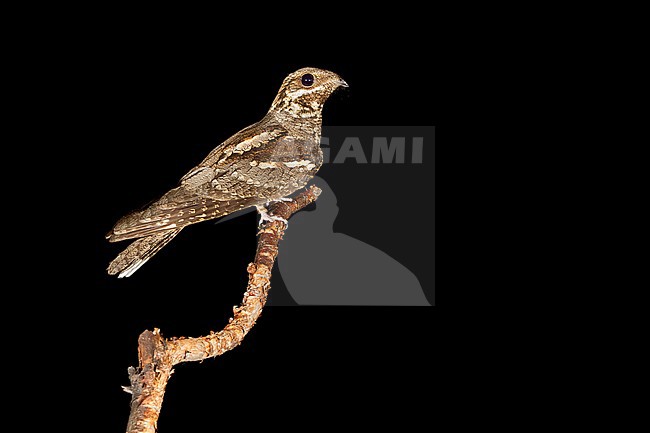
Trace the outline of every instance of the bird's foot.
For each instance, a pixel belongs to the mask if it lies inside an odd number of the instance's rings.
[[[260,220],[258,224],[258,227],[262,225],[265,221],[268,222],[279,221],[283,222],[288,228],[288,221],[285,219],[281,217],[269,214],[267,209],[264,207],[260,206],[256,206],[257,210],[260,215]]]
[[[282,202],[293,202],[293,199],[289,197],[281,197],[281,198],[274,200],[266,202],[265,205],[267,208],[271,203]]]

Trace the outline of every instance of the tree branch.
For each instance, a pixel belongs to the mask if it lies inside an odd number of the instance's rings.
[[[129,367],[130,386],[125,391],[132,393],[131,410],[127,426],[127,433],[155,433],[167,383],[173,371],[173,366],[182,362],[195,361],[218,356],[238,346],[253,326],[260,315],[266,301],[270,287],[271,272],[278,252],[278,242],[283,236],[286,225],[278,220],[262,225],[259,235],[257,249],[254,261],[248,265],[249,281],[241,305],[233,309],[234,315],[221,331],[200,337],[192,338],[176,338],[164,339],[158,329],[144,331],[138,339],[139,368]],[[301,193],[290,202],[277,202],[270,206],[269,213],[287,220],[295,213],[316,200],[322,191],[317,187],[312,186],[307,190]]]

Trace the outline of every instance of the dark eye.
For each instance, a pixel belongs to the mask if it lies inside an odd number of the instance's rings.
[[[308,73],[302,76],[301,81],[304,86],[307,87],[311,86],[314,82],[314,77],[313,75]]]

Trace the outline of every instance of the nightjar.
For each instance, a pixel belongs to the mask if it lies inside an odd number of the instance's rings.
[[[136,239],[109,264],[108,273],[120,277],[130,276],[177,235],[186,226],[203,221],[222,217],[239,210],[255,206],[261,215],[261,221],[272,219],[266,212],[265,204],[283,199],[306,185],[322,165],[323,155],[320,145],[323,104],[338,87],[348,87],[347,83],[333,72],[314,68],[303,68],[288,75],[283,82],[267,114],[258,122],[238,132],[217,147],[199,164],[182,177],[178,186],[144,209],[130,214],[120,219],[106,237],[111,242]]]

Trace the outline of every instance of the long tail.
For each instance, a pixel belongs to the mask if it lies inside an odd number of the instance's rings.
[[[171,230],[138,239],[133,242],[108,265],[108,274],[112,275],[119,274],[117,278],[129,277],[174,238],[180,231],[181,231],[180,227],[179,229]]]

